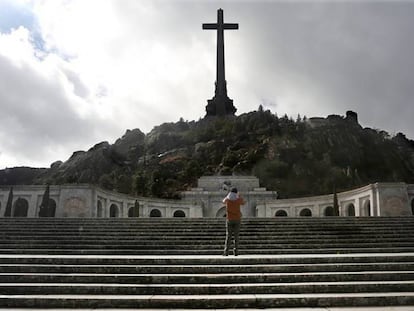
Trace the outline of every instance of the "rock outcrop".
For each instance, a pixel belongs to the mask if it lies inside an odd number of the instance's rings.
[[[66,162],[54,162],[49,169],[25,169],[19,168],[0,171],[0,184],[25,183],[93,183],[112,190],[133,194],[171,198],[179,197],[180,192],[194,185],[201,175],[256,175],[261,181],[263,186],[276,191],[283,197],[293,197],[331,193],[334,186],[340,191],[374,182],[399,182],[414,183],[414,142],[400,133],[392,138],[387,132],[361,127],[356,113],[348,111],[346,116],[331,115],[326,118],[291,119],[286,116],[281,117],[261,109],[236,117],[207,118],[199,121],[160,124],[146,135],[138,129],[129,130],[112,145],[107,142],[99,143],[87,151],[76,151]]]

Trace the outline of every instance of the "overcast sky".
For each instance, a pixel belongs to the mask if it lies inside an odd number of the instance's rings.
[[[281,116],[286,113],[290,116],[325,117],[330,114],[344,115],[347,110],[357,111],[361,126],[386,130],[392,135],[402,132],[414,140],[414,1],[240,1],[72,0],[51,0],[39,1],[0,0],[0,169],[16,166],[47,167],[56,160],[66,161],[74,151],[87,149],[104,140],[112,143],[128,129],[138,128],[147,133],[155,126],[165,122],[177,122],[181,117],[190,121],[204,117],[207,100],[214,95],[216,44],[216,31],[202,29],[201,24],[216,22],[218,8],[224,8],[224,22],[239,23],[239,30],[225,30],[226,77],[229,96],[238,110],[237,115],[257,109],[260,104]]]

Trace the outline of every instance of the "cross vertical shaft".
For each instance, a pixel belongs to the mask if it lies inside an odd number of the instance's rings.
[[[210,29],[217,30],[217,55],[216,72],[215,95],[212,100],[208,100],[208,104],[206,108],[207,116],[215,116],[234,115],[237,109],[233,106],[233,102],[227,95],[227,90],[225,76],[224,47],[224,30],[238,29],[238,24],[224,23],[223,14],[223,10],[219,9],[217,12],[217,24],[203,24],[203,29]]]

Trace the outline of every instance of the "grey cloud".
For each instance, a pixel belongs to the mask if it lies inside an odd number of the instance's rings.
[[[366,124],[394,132],[403,131],[414,139],[414,128],[408,115],[414,115],[414,108],[410,103],[414,93],[414,58],[414,42],[410,34],[414,26],[414,3],[402,2],[344,2],[286,3],[268,2],[263,4],[247,3],[242,6],[234,6],[234,10],[239,10],[240,31],[239,38],[241,49],[232,52],[235,59],[230,60],[247,67],[244,71],[251,74],[242,82],[263,92],[271,92],[277,100],[280,90],[289,79],[290,90],[284,91],[301,93],[305,98],[308,94],[309,102],[318,102],[317,106],[311,107],[305,101],[296,113],[306,113],[309,117],[314,112],[324,110],[326,115],[332,113],[344,113],[348,108],[358,112]],[[314,98],[313,88],[322,98]]]
[[[82,98],[86,98],[89,96],[90,92],[88,88],[81,80],[78,74],[70,70],[64,70],[67,78],[72,84],[74,88],[74,94]]]
[[[212,97],[214,90],[215,34],[211,31],[203,31],[200,24],[216,21],[216,9],[223,7],[225,22],[240,23],[239,31],[226,31],[226,73],[229,95],[234,100],[239,113],[255,110],[261,104],[280,115],[288,112],[293,115],[322,116],[335,113],[343,114],[350,109],[358,112],[361,125],[384,129],[392,134],[401,131],[414,140],[414,106],[411,102],[414,95],[414,40],[411,33],[414,28],[414,3],[407,2],[319,1],[290,2],[271,1],[114,1],[113,6],[124,31],[117,34],[105,52],[109,52],[114,60],[121,61],[124,53],[131,53],[129,43],[133,40],[137,59],[142,62],[140,51],[155,43],[162,44],[174,58],[187,55],[195,45],[211,58],[211,63],[202,63],[201,54],[189,59],[187,66],[194,69],[184,82],[178,84],[170,81],[175,73],[166,73],[157,80],[157,92],[165,95],[167,102],[144,102],[137,92],[121,104],[112,119],[104,123],[96,117],[82,118],[74,110],[62,87],[55,81],[47,81],[28,68],[16,68],[0,57],[0,104],[3,112],[0,116],[0,133],[1,151],[14,152],[40,158],[47,152],[37,147],[44,142],[50,147],[63,146],[71,152],[77,149],[85,149],[97,142],[115,137],[114,131],[122,135],[124,122],[121,111],[127,107],[137,121],[136,127],[150,128],[162,122],[175,121],[182,116],[189,120],[203,117],[206,100]],[[65,75],[74,87],[74,93],[82,98],[89,97],[88,87],[74,72],[66,71]],[[291,108],[280,98],[299,95],[304,101]],[[111,85],[103,85],[98,94],[104,98],[108,96]],[[144,77],[143,82],[147,73],[135,68],[134,75]],[[37,150],[35,155],[27,150]],[[6,140],[2,137],[14,137]]]
[[[226,64],[229,95],[234,99],[239,112],[256,109],[263,98],[271,102],[278,102],[277,113],[284,114],[286,108],[279,100],[280,94],[301,94],[305,101],[297,107],[295,112],[309,116],[320,114],[326,115],[334,113],[343,114],[350,109],[359,113],[362,125],[384,129],[392,133],[401,131],[414,139],[414,127],[410,116],[414,115],[414,107],[411,103],[414,93],[414,42],[411,33],[414,28],[414,2],[370,2],[354,1],[346,2],[306,1],[302,2],[258,1],[235,1],[213,2],[179,1],[169,5],[162,1],[163,5],[154,5],[155,10],[162,10],[163,19],[154,21],[150,30],[155,28],[154,33],[174,47],[192,43],[185,41],[188,35],[204,43],[214,59],[215,53],[212,38],[214,34],[201,30],[201,22],[215,22],[217,8],[222,6],[225,12],[225,22],[238,22],[241,28],[235,33],[226,32]],[[190,84],[182,88],[194,87]]]
[[[100,122],[98,118],[84,119],[73,110],[69,101],[65,96],[65,92],[56,80],[48,80],[38,74],[25,64],[20,67],[14,66],[9,60],[0,55],[0,101],[2,108],[2,114],[0,114],[0,140],[3,153],[13,154],[17,158],[22,158],[34,161],[40,161],[44,158],[49,157],[48,152],[61,148],[79,148],[96,143],[97,131],[108,132],[107,125]]]

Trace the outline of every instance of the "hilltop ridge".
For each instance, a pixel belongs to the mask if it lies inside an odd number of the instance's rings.
[[[180,192],[194,186],[199,177],[205,175],[255,175],[260,179],[262,186],[277,191],[283,198],[331,193],[335,185],[338,192],[374,182],[401,182],[414,183],[414,141],[406,138],[401,132],[392,137],[385,131],[361,127],[356,112],[347,111],[347,116],[331,115],[326,118],[297,118],[279,117],[260,106],[258,110],[237,116],[205,118],[198,121],[178,121],[159,125],[146,135],[138,129],[129,130],[113,144],[106,142],[98,143],[87,151],[77,151],[65,162],[55,161],[49,169],[15,168],[0,171],[0,184],[39,184],[88,183],[97,184],[104,188],[129,194],[167,198],[179,198]]]

